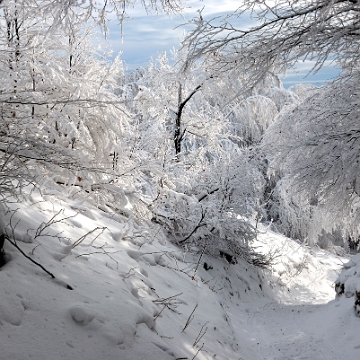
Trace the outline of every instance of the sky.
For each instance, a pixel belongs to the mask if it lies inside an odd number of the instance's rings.
[[[198,10],[203,8],[203,16],[209,19],[229,13],[237,9],[239,2],[235,0],[187,0],[185,14],[172,16],[162,15],[146,14],[145,10],[138,4],[133,8],[128,10],[129,18],[124,23],[122,28],[118,25],[118,21],[114,19],[109,23],[109,30],[108,45],[116,54],[121,52],[121,58],[126,65],[127,70],[131,70],[141,66],[146,68],[151,58],[157,58],[157,55],[165,51],[169,53],[173,48],[178,48],[186,29],[184,25],[186,21],[196,16]],[[312,67],[311,60],[298,64],[297,68],[289,70],[282,80],[285,88],[298,83],[311,83],[318,86],[323,85],[326,81],[335,77],[339,73],[334,65],[330,63],[315,75],[307,76]]]

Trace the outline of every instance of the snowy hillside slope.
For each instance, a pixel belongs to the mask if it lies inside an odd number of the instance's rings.
[[[54,275],[54,279],[7,242],[4,249],[12,259],[0,270],[0,359],[76,360],[115,359],[129,360],[190,359],[258,360],[263,359],[359,359],[360,345],[356,335],[360,320],[354,316],[350,303],[345,300],[327,302],[335,298],[333,283],[343,262],[348,260],[317,250],[311,250],[293,241],[264,229],[255,244],[259,250],[274,255],[273,270],[261,271],[240,260],[232,266],[223,259],[212,258],[195,248],[185,252],[167,241],[157,224],[141,223],[134,218],[108,213],[97,209],[89,203],[77,200],[60,192],[44,192],[32,191],[26,202],[9,204],[9,209],[4,209],[4,221],[7,225],[7,231],[24,253]]]

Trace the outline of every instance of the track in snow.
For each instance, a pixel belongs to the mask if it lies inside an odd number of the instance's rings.
[[[294,305],[290,306],[274,303],[270,303],[261,308],[251,312],[248,319],[248,325],[252,328],[255,339],[256,337],[257,354],[264,360],[338,360],[342,358],[340,354],[324,339],[318,334],[316,334],[316,329],[309,321],[316,311],[321,311],[325,305]]]

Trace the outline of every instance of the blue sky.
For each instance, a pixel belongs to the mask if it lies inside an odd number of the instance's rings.
[[[121,58],[126,64],[129,70],[148,65],[150,58],[156,58],[158,54],[178,47],[183,36],[185,28],[180,26],[196,15],[196,10],[200,9],[204,7],[203,14],[206,18],[211,18],[235,11],[238,5],[238,0],[190,0],[186,2],[187,9],[182,16],[148,15],[143,9],[140,4],[129,10],[130,19],[125,21],[122,28],[122,32],[116,20],[112,20],[109,24],[109,28],[110,32],[108,40],[108,45],[117,53],[121,51]],[[308,61],[303,63],[299,63],[295,70],[289,70],[283,80],[284,86],[288,87],[297,83],[311,83],[319,86],[323,85],[325,81],[332,78],[337,75],[338,71],[331,63],[316,74],[306,77],[313,64]]]

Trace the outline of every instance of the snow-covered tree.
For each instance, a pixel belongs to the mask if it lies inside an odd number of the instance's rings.
[[[114,0],[99,2],[40,0],[2,0],[0,4],[0,60],[1,64],[0,97],[1,112],[0,137],[1,164],[0,177],[1,195],[17,194],[24,181],[30,181],[35,184],[50,178],[61,184],[71,184],[94,194],[98,202],[105,201],[113,199],[123,196],[121,187],[133,183],[127,179],[123,184],[124,177],[134,174],[133,169],[141,167],[141,163],[135,162],[127,147],[129,114],[117,96],[119,84],[117,80],[123,76],[122,62],[117,59],[110,64],[100,51],[95,50],[89,40],[91,28],[100,25],[106,35],[107,29],[107,20],[115,15],[121,23],[126,17],[127,9],[138,3],[148,11],[178,12],[183,8],[179,0]]]
[[[315,234],[319,234],[323,229],[330,233],[340,227],[346,240],[349,235],[356,240],[359,235],[359,225],[360,203],[359,176],[360,172],[359,163],[360,152],[359,143],[360,139],[358,98],[360,90],[359,83],[359,74],[353,71],[351,78],[341,79],[327,88],[320,90],[298,105],[287,110],[268,130],[264,139],[264,146],[271,162],[270,169],[283,173],[282,186],[287,189],[281,193],[288,203],[297,203],[299,207],[308,212],[312,206],[312,227],[317,227]],[[300,230],[305,236],[311,228],[308,222],[307,229]],[[313,216],[320,211],[322,213],[320,221]],[[292,199],[299,196],[298,192],[304,195],[301,201]],[[300,231],[298,226],[294,231]]]
[[[215,148],[218,144],[218,138],[224,131],[227,122],[217,105],[210,99],[218,86],[217,81],[204,71],[204,66],[198,64],[186,72],[182,72],[181,67],[185,57],[181,54],[174,52],[175,65],[171,65],[166,53],[161,55],[155,60],[151,62],[147,69],[143,69],[138,79],[126,85],[127,88],[132,87],[132,100],[131,109],[137,116],[139,120],[139,132],[141,127],[147,127],[145,136],[137,141],[139,147],[149,149],[150,145],[154,150],[154,139],[156,144],[156,154],[167,154],[168,160],[178,157],[178,161],[181,153],[186,154],[195,151],[206,143]]]
[[[284,72],[298,62],[311,60],[313,64],[312,72],[316,72],[329,61],[335,61],[343,70],[342,77],[325,89],[312,91],[307,95],[298,88],[299,97],[277,103],[280,113],[275,121],[265,132],[264,142],[265,156],[276,179],[269,189],[273,202],[269,208],[281,221],[284,231],[290,235],[316,242],[319,234],[331,233],[340,229],[345,239],[358,237],[357,158],[360,152],[357,146],[356,127],[357,108],[356,95],[358,91],[359,43],[360,32],[358,19],[360,11],[359,2],[351,0],[315,0],[290,2],[282,0],[276,2],[265,0],[243,0],[236,11],[220,19],[206,20],[201,16],[193,21],[194,27],[183,44],[189,50],[189,62],[203,58],[215,72],[233,72],[236,68],[244,72],[244,94],[255,89],[270,88],[263,83],[267,75]],[[272,98],[273,91],[254,90],[257,94]],[[239,19],[247,19],[246,25],[239,27]]]
[[[257,235],[249,220],[259,208],[258,198],[262,193],[263,181],[260,172],[249,162],[246,150],[240,148],[237,134],[232,131],[235,122],[246,122],[245,117],[250,114],[256,116],[249,99],[249,106],[243,104],[244,112],[237,112],[238,118],[232,119],[234,93],[226,90],[241,83],[241,79],[222,77],[215,78],[208,73],[204,64],[198,63],[182,72],[182,64],[186,58],[180,53],[175,53],[176,61],[172,66],[164,53],[146,69],[137,70],[134,74],[130,74],[121,96],[131,102],[131,110],[136,116],[136,127],[133,156],[137,157],[142,156],[160,165],[151,167],[147,177],[158,182],[158,187],[153,187],[151,192],[147,186],[144,195],[152,214],[152,220],[162,225],[172,240],[178,244],[188,247],[194,245],[214,254],[218,253],[219,249],[237,256],[247,257],[252,262],[248,243]],[[266,121],[264,113],[278,112],[275,104],[269,99],[268,112],[263,105],[264,112],[258,116],[259,134],[270,122],[270,116]],[[259,106],[264,97],[259,96]],[[252,128],[251,120],[246,124]]]
[[[78,10],[62,12],[63,2],[55,3],[50,7],[47,1],[36,2],[9,1],[1,3],[0,18],[2,35],[0,39],[0,60],[3,64],[0,82],[0,109],[1,113],[0,136],[0,184],[2,197],[19,193],[24,183],[38,184],[50,180],[62,184],[76,185],[79,190],[90,191],[99,204],[108,204],[122,196],[124,174],[132,168],[132,164],[128,157],[124,135],[129,115],[115,94],[118,90],[117,78],[123,76],[123,68],[120,60],[116,59],[110,63],[106,59],[106,54],[95,49],[89,38],[94,22],[82,23]]]

